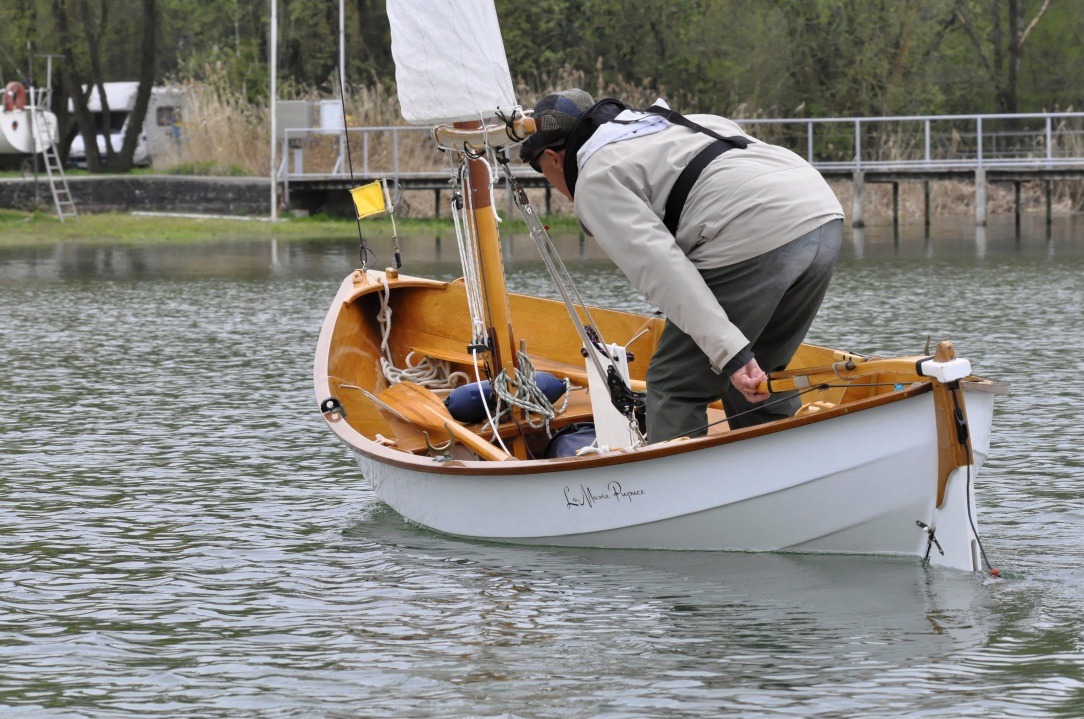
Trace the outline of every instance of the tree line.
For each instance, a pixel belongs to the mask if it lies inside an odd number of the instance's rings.
[[[495,0],[506,51],[521,99],[551,89],[569,78],[583,79],[584,88],[596,93],[615,88],[636,92],[648,100],[658,93],[686,112],[797,117],[1004,113],[1080,108],[1084,103],[1084,0],[622,0]],[[143,120],[153,84],[215,77],[248,103],[266,105],[269,88],[270,2],[278,1],[280,98],[312,93],[335,95],[339,60],[339,2],[330,0],[6,0],[0,8],[0,79],[25,81],[31,68],[40,80],[42,53],[62,56],[55,69],[54,109],[64,124],[93,135],[85,88],[103,82],[138,79],[141,88],[132,120]],[[347,86],[394,86],[388,22],[383,0],[344,0]],[[86,142],[91,169],[128,170],[140,122],[132,122],[133,131],[121,151],[96,158],[96,142]]]

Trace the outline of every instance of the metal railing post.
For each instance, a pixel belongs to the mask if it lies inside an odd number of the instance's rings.
[[[983,118],[981,115],[976,117],[977,156],[976,158],[978,167],[981,169],[983,166]]]
[[[862,165],[861,160],[861,119],[856,119],[854,123],[855,127],[855,170],[857,171],[861,170]]]
[[[289,174],[288,139],[289,129],[284,129],[283,133],[281,153],[281,162],[277,174],[281,175],[283,183],[283,194],[280,204],[285,207],[289,205]]]
[[[1052,117],[1047,113],[1045,120],[1046,165],[1049,169],[1052,165]]]
[[[397,180],[400,174],[399,159],[399,128],[395,128],[393,131],[393,175]]]
[[[370,162],[370,131],[366,129],[367,130],[363,130],[363,173],[368,176],[370,172],[369,168]]]
[[[928,117],[924,119],[924,156],[925,166],[928,168],[931,162],[930,129],[930,118]]]
[[[986,226],[986,173],[984,168],[982,119],[981,115],[976,118],[977,152],[977,166],[975,174],[975,217],[976,225],[982,227]]]

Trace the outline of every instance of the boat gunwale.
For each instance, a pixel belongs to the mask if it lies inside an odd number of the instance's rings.
[[[896,392],[865,399],[801,417],[784,419],[722,434],[676,440],[630,449],[573,457],[496,462],[483,460],[452,460],[440,461],[432,457],[417,455],[380,444],[366,437],[347,425],[349,433],[339,432],[342,421],[326,420],[333,431],[351,449],[384,464],[417,471],[444,474],[483,475],[516,475],[561,472],[638,462],[678,455],[778,433],[849,414],[895,403],[931,391],[932,387],[928,382]],[[346,434],[354,434],[360,441],[350,441]]]
[[[800,417],[793,417],[720,434],[684,439],[603,453],[573,457],[498,462],[483,460],[443,460],[415,454],[382,444],[360,433],[340,417],[323,414],[324,421],[340,440],[352,450],[383,464],[416,471],[449,475],[500,476],[562,472],[658,459],[774,434],[909,399],[931,391],[933,381],[925,380],[893,392],[861,399]],[[325,397],[331,397],[327,361],[332,332],[340,309],[366,294],[383,288],[383,284],[370,278],[367,284],[359,287],[355,281],[361,271],[356,271],[344,279],[321,328],[314,368],[314,385],[325,392]],[[1010,390],[1007,383],[972,375],[960,382],[966,390],[1005,395]],[[445,286],[453,282],[408,276],[389,278],[389,285],[397,282],[401,286]],[[318,394],[317,402],[324,401]]]

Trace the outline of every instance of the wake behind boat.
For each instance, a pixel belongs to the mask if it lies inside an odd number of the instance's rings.
[[[933,564],[978,572],[984,561],[977,531],[974,479],[989,453],[994,398],[1007,386],[971,374],[971,366],[944,341],[928,354],[899,358],[877,358],[803,344],[786,371],[771,376],[766,391],[799,391],[804,405],[794,417],[733,431],[721,406],[709,409],[708,435],[645,444],[639,404],[648,364],[662,333],[663,319],[585,305],[508,166],[504,151],[535,129],[515,103],[492,2],[392,2],[388,4],[401,104],[409,122],[434,125],[433,139],[452,158],[453,206],[464,278],[443,282],[362,266],[343,281],[322,326],[314,366],[315,395],[330,429],[353,453],[376,495],[409,520],[450,535],[516,543],[593,547],[898,554],[925,557]],[[505,286],[491,187],[502,168],[555,283],[561,301],[509,293]]]

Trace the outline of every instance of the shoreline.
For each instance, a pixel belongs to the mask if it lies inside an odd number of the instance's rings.
[[[274,221],[265,216],[135,211],[123,212],[81,213],[79,218],[62,223],[51,213],[0,209],[0,248],[36,246],[61,242],[110,245],[192,244],[208,242],[260,240],[274,238],[301,240],[358,239],[358,222],[352,218],[314,217],[283,217]],[[453,221],[396,217],[396,225],[399,237],[423,234],[454,234]],[[367,239],[391,239],[391,222],[386,218],[367,218],[361,222],[361,234]],[[557,217],[547,221],[555,231],[572,233],[580,231],[578,223],[572,217]],[[502,225],[510,232],[526,234],[526,224],[520,220],[506,220]]]
[[[43,246],[64,243],[83,245],[136,246],[266,240],[274,238],[300,241],[347,240],[358,241],[358,223],[352,219],[327,217],[284,217],[273,221],[268,217],[139,211],[91,213],[81,214],[79,218],[62,223],[54,216],[47,213],[0,209],[0,249]],[[397,233],[401,241],[422,236],[450,236],[454,243],[454,225],[450,219],[397,218]],[[360,223],[364,239],[385,242],[391,240],[391,222],[386,218],[368,218]],[[578,222],[571,216],[543,218],[554,236],[583,235]],[[974,217],[966,212],[937,216],[932,223],[933,227],[973,222]],[[512,237],[529,235],[525,222],[517,219],[502,221],[502,231]],[[989,225],[1001,225],[1013,222],[1012,212],[989,215]],[[900,219],[899,228],[923,227],[923,218],[907,217]],[[892,217],[865,225],[864,231],[893,227]],[[1031,221],[1042,220],[1042,212],[1028,212],[1023,215]],[[1071,220],[1083,213],[1059,213],[1058,220]],[[845,231],[856,231],[848,220]]]

